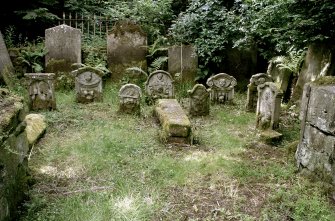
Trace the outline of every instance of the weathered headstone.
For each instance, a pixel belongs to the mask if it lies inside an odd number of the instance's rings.
[[[138,86],[134,84],[127,84],[122,86],[119,92],[119,98],[120,102],[119,111],[120,113],[135,114],[139,114],[140,112],[141,91],[141,88]]]
[[[28,73],[24,76],[28,78],[29,105],[31,110],[51,110],[56,109],[56,101],[54,87],[54,76],[56,76],[52,73]]]
[[[174,98],[174,88],[173,81],[171,76],[168,72],[160,70],[159,70],[150,74],[146,82],[146,92],[150,100],[154,101],[158,99],[165,98]]]
[[[127,68],[132,67],[136,67],[140,68],[145,71],[147,71],[147,62],[146,58],[147,52],[147,36],[141,28],[140,26],[132,22],[126,21],[120,21],[116,22],[111,32],[107,38],[107,59],[108,67],[112,74],[112,81],[118,81],[123,78]]]
[[[268,75],[264,73],[259,73],[251,76],[250,82],[247,87],[248,87],[247,94],[247,99],[246,110],[250,112],[254,112],[256,111],[258,95],[257,86],[266,82],[272,82],[272,78]]]
[[[176,99],[158,99],[155,108],[155,113],[159,120],[162,128],[161,138],[168,143],[192,143],[192,137],[191,124],[189,120],[181,106]]]
[[[263,84],[257,86],[258,94],[258,96],[256,116],[257,121],[256,122],[256,128],[257,128],[264,130],[268,130],[266,129],[272,130],[278,128],[279,124],[279,120],[281,105],[282,93],[277,87],[275,83],[271,82],[267,82]]]
[[[209,91],[204,85],[200,84],[196,84],[193,88],[193,89],[188,91],[189,97],[189,114],[193,116],[202,116],[207,115],[209,114],[210,106],[210,93]]]
[[[301,123],[300,141],[296,153],[297,166],[301,170],[305,168],[324,179],[330,180],[335,184],[335,163],[334,159],[335,153],[335,110],[334,106],[335,102],[335,77],[323,77],[314,82],[305,84],[303,92],[300,117]]]
[[[232,76],[229,75],[225,73],[220,73],[218,74],[213,76],[207,79],[207,83],[206,83],[210,88],[210,98],[213,103],[223,103],[232,102],[232,101],[234,97],[234,88],[237,84],[236,79]]]
[[[97,102],[102,101],[103,97],[102,90],[102,80],[103,72],[100,71],[96,69],[89,67],[83,67],[71,72],[74,77],[75,75],[75,81],[76,101],[79,103],[84,103]]]
[[[172,74],[173,76],[177,73],[179,73],[183,82],[194,82],[197,75],[198,61],[198,57],[194,46],[190,45],[184,45],[180,46],[176,45],[177,46],[173,46],[168,49],[168,72]]]
[[[13,73],[14,73],[13,66],[8,53],[6,45],[1,32],[0,33],[0,85],[4,83],[5,84],[11,87],[11,80],[10,78],[14,76]]]
[[[56,71],[61,71],[68,72],[72,70],[71,65],[74,63],[81,63],[81,30],[63,24],[55,27],[51,28],[45,30],[45,46],[47,50],[47,53],[45,57],[46,65],[46,71],[50,71],[48,70],[51,69],[55,72]]]

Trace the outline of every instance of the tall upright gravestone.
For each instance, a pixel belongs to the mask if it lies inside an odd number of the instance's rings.
[[[146,58],[147,52],[147,36],[144,32],[139,25],[129,21],[118,21],[114,26],[111,32],[107,38],[107,58],[108,68],[112,74],[112,81],[118,81],[122,79],[127,71],[125,69],[132,67],[136,67],[140,68],[145,71],[147,71],[147,62]]]
[[[71,84],[70,86],[66,85],[64,86],[73,87],[74,85],[73,78],[70,73],[72,69],[71,65],[75,63],[81,63],[81,32],[80,30],[63,24],[55,27],[51,28],[45,30],[45,46],[47,50],[47,53],[45,57],[46,71],[50,73],[55,73],[56,77],[56,88],[59,88],[59,85],[66,84]]]
[[[258,97],[256,115],[256,127],[260,129],[267,130],[267,129],[272,130],[278,128],[279,124],[279,120],[281,105],[281,101],[283,93],[278,89],[275,83],[271,82],[267,82],[263,84],[262,84],[257,87],[258,93]]]
[[[268,75],[264,73],[259,73],[251,76],[250,83],[246,86],[248,87],[247,94],[247,99],[246,110],[249,112],[256,112],[257,103],[258,95],[257,87],[262,84],[266,82],[272,82],[272,78]]]
[[[190,45],[182,45],[180,46],[176,45],[171,47],[168,50],[168,72],[172,74],[174,76],[178,72],[181,76],[181,80],[184,82],[194,82],[195,79],[197,75],[198,61],[198,57],[194,46]]]
[[[5,84],[9,86],[11,86],[10,79],[13,74],[13,66],[8,53],[6,45],[1,32],[0,33],[0,85],[4,83]]]
[[[306,169],[318,175],[322,178],[335,183],[335,134],[335,110],[334,106],[335,102],[335,77],[322,77],[314,82],[305,84],[302,97],[300,113],[301,126],[300,141],[296,153],[297,164],[299,169]]]

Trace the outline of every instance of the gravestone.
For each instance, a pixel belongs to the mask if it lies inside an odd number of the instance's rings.
[[[68,26],[63,24],[55,27],[51,28],[45,30],[45,48],[47,49],[47,53],[45,59],[46,72],[51,73],[55,73],[55,89],[72,89],[74,85],[74,80],[70,73],[73,69],[72,65],[75,63],[81,63],[81,30]]]
[[[146,58],[147,52],[147,36],[144,32],[139,25],[129,21],[120,21],[116,22],[111,32],[107,37],[107,58],[108,68],[112,74],[112,81],[118,81],[122,79],[127,71],[125,69],[132,67],[137,67],[141,69],[146,72],[147,70],[147,62]]]
[[[83,103],[98,102],[102,101],[103,97],[102,88],[102,77],[104,73],[96,69],[89,67],[83,67],[71,72],[73,73],[71,74],[75,77],[75,81],[76,101],[79,103]]]
[[[249,112],[256,112],[257,103],[258,95],[257,86],[266,82],[272,82],[272,77],[264,73],[259,73],[251,76],[250,82],[247,87],[248,87],[247,94],[247,99],[246,110]]]
[[[147,95],[150,100],[155,101],[158,99],[167,98],[174,98],[174,88],[173,81],[171,76],[168,72],[160,70],[159,70],[150,74],[146,82],[145,86]]]
[[[14,77],[13,72],[14,74],[14,69],[8,52],[7,49],[6,45],[1,32],[0,33],[0,85],[3,84],[5,84],[11,87],[12,87],[11,80],[12,77]]]
[[[119,92],[119,98],[120,102],[119,111],[120,113],[135,114],[139,114],[140,112],[141,91],[141,88],[138,86],[134,84],[127,84],[122,86]]]
[[[258,93],[258,97],[256,115],[256,128],[258,128],[264,130],[273,130],[279,127],[279,120],[281,105],[281,101],[283,93],[278,89],[275,83],[271,82],[267,82],[263,84],[257,86]]]
[[[204,85],[200,84],[196,84],[193,88],[193,89],[188,91],[190,103],[189,101],[189,114],[193,116],[204,116],[209,114],[210,106],[210,93],[209,91]]]
[[[176,99],[158,99],[155,108],[154,113],[158,118],[162,128],[161,137],[165,142],[170,143],[185,143],[187,144],[192,143],[192,136],[191,123],[185,113],[181,106]]]
[[[176,45],[176,46],[169,47],[168,52],[168,72],[172,74],[173,76],[177,73],[181,74],[181,78],[182,82],[194,82],[197,75],[198,61],[198,57],[196,53],[195,47],[191,45],[184,45],[180,46]]]
[[[71,65],[74,63],[81,63],[81,33],[80,29],[73,28],[64,24],[51,28],[45,30],[45,46],[47,50],[47,53],[45,57],[47,71],[51,68],[55,71],[66,71],[68,72],[72,70]],[[57,64],[57,67],[53,66]],[[58,62],[62,61],[61,64]]]
[[[210,98],[213,103],[218,103],[222,104],[224,103],[233,102],[232,101],[234,97],[234,88],[237,84],[236,79],[233,77],[225,73],[220,73],[218,74],[213,76],[209,78],[208,79],[206,84],[210,87]]]
[[[31,110],[52,110],[56,109],[56,101],[54,89],[54,76],[56,76],[52,73],[26,73],[25,75],[28,79],[29,104]]]
[[[335,102],[335,77],[323,77],[313,82],[305,84],[302,97],[300,117],[301,123],[300,141],[296,153],[297,166],[300,170],[305,169],[311,171],[322,178],[335,183],[335,163],[334,159],[335,153],[335,110],[334,106]],[[325,79],[331,80],[327,83],[323,80]]]

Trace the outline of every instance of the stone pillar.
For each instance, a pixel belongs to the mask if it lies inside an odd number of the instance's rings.
[[[107,38],[107,59],[108,67],[112,74],[112,81],[116,82],[120,80],[124,77],[127,68],[134,67],[142,68],[141,69],[146,72],[147,70],[147,62],[146,58],[147,52],[147,35],[143,31],[140,26],[134,23],[125,21],[121,21],[116,23]]]
[[[264,73],[259,73],[251,76],[250,83],[246,86],[248,87],[247,94],[247,99],[246,110],[249,112],[256,112],[257,102],[258,97],[257,86],[266,82],[272,82],[272,78],[268,75]]]
[[[218,103],[220,104],[232,102],[232,101],[234,97],[234,88],[237,84],[237,82],[235,78],[225,73],[220,73],[218,74],[213,76],[209,78],[208,78],[206,83],[210,88],[210,98],[213,103]]]
[[[264,130],[272,130],[278,128],[279,124],[279,120],[281,105],[281,101],[283,93],[278,89],[275,83],[271,82],[267,82],[263,84],[262,84],[257,87],[258,93],[258,97],[256,115],[256,128],[258,128]]]
[[[173,46],[168,49],[168,72],[172,74],[173,77],[176,73],[181,73],[181,80],[184,82],[194,82],[197,75],[198,61],[198,57],[195,49],[196,48],[191,45],[184,45],[180,46],[176,45],[177,46]]]
[[[335,110],[334,106],[335,102],[335,77],[323,77],[314,82],[305,84],[302,97],[300,117],[301,121],[301,126],[300,141],[296,153],[296,158],[299,169],[305,168],[324,179],[331,180],[335,183],[335,123]]]
[[[54,76],[56,76],[52,73],[28,73],[24,76],[28,78],[29,105],[31,110],[52,110],[56,109],[56,102],[54,86]]]

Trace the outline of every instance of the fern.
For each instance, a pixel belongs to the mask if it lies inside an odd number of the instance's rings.
[[[151,65],[151,70],[152,68],[154,72],[155,71],[161,69],[162,65],[166,62],[167,62],[168,58],[167,56],[162,56],[157,58],[151,63],[150,67]]]

